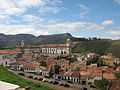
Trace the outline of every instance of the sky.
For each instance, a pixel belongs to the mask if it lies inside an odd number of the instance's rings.
[[[0,33],[9,34],[24,34],[24,33],[28,34],[32,34],[37,36],[42,35],[56,34],[63,33],[70,33],[74,36],[79,37],[92,37],[105,38],[116,39],[120,39],[120,0],[0,0]]]

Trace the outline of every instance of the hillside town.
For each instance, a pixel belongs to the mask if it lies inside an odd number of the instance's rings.
[[[75,90],[76,87],[80,90],[119,90],[120,86],[120,79],[119,81],[120,75],[120,58],[113,56],[112,53],[107,53],[103,55],[93,52],[89,52],[85,54],[78,53],[74,53],[72,52],[72,48],[75,43],[73,42],[68,38],[64,44],[50,44],[30,45],[26,45],[23,40],[17,44],[15,50],[0,50],[0,65],[7,68],[9,71],[18,75],[26,78],[31,79],[42,82],[44,82],[58,86],[60,86],[70,88],[74,88],[71,90]]]
[[[0,0],[0,90],[120,90],[120,0]]]

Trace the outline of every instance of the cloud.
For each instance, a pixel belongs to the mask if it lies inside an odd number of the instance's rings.
[[[0,24],[3,23],[1,24],[6,24],[10,23],[14,21],[14,23],[18,21],[15,20],[17,19],[13,17],[17,16],[17,18],[21,18],[25,19],[23,21],[24,21],[29,24],[30,23],[34,21],[34,22],[38,22],[43,20],[44,18],[42,16],[51,14],[55,14],[59,12],[60,10],[64,8],[62,5],[62,0],[0,0]],[[30,14],[31,9],[32,11]],[[22,21],[22,20],[19,20],[21,21]],[[20,22],[22,23],[24,22]]]
[[[119,4],[120,4],[120,0],[112,0],[115,2]]]
[[[77,22],[78,21],[74,22],[58,22],[54,23],[42,24],[37,24],[21,25],[12,25],[4,26],[6,25],[1,25],[0,28],[1,33],[11,34],[26,33],[37,35],[52,34],[59,33],[63,33],[67,32],[74,33],[82,31],[80,30],[87,31],[85,30],[91,31],[103,29],[102,27],[101,29],[101,26],[95,23],[87,22],[79,22],[81,21]]]
[[[102,25],[109,25],[113,24],[113,20],[109,19],[110,20],[104,20],[102,23]]]
[[[16,14],[24,12],[24,8],[22,8],[18,7],[17,3],[16,2],[12,0],[13,1],[9,0],[0,0],[0,14],[3,15],[10,15],[14,14],[18,13]]]
[[[45,35],[49,33],[41,30],[35,30],[34,27],[33,27],[30,25],[10,25],[6,26],[2,25],[4,26],[0,26],[0,29],[1,33],[10,34],[28,34],[41,35]]]
[[[75,33],[83,31],[91,31],[89,32],[93,31],[100,30],[104,28],[99,25],[95,23],[87,22],[83,22],[77,21],[75,22],[62,22],[50,23],[45,25],[41,25],[35,26],[36,31],[37,30],[41,30],[50,33],[48,34],[62,33],[66,33],[67,32],[72,33],[76,34]]]
[[[39,13],[44,14],[51,13],[55,14],[62,10],[63,8],[64,10],[63,4],[63,0],[43,0],[44,2],[45,3],[38,8],[40,8]]]
[[[44,22],[44,19],[39,17],[35,15],[25,14],[27,15],[23,15],[22,18],[23,22],[29,24],[37,24],[42,22],[43,20]]]
[[[104,33],[102,33],[102,37],[105,38],[116,39],[120,39],[120,27],[116,27],[116,28],[109,29],[105,29]]]
[[[15,14],[19,14],[20,13],[21,14],[25,12],[27,8],[28,10],[30,6],[31,7],[38,7],[42,10],[46,11],[47,10],[48,11],[49,9],[49,11],[53,9],[53,8],[57,8],[58,9],[57,7],[61,5],[62,5],[62,0],[51,0],[53,1],[49,0],[0,0],[0,12],[1,10],[0,14],[10,14],[8,15]]]
[[[109,30],[109,33],[115,36],[119,36],[120,38],[120,27],[118,28],[116,28]]]
[[[82,4],[80,6],[79,4],[80,10],[80,18],[82,18],[86,17],[87,13],[88,15],[89,10],[90,9],[86,6]]]
[[[20,7],[27,7],[31,6],[42,5],[43,4],[43,0],[20,0],[16,2],[19,6]]]

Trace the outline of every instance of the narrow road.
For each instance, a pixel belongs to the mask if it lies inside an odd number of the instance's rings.
[[[9,70],[11,72],[17,75],[26,80],[32,81],[34,83],[40,83],[44,85],[46,85],[54,89],[55,90],[80,90],[80,88],[74,88],[68,87],[68,88],[63,86],[55,85],[49,83],[36,80],[32,79],[22,76],[18,75],[15,71]]]
[[[80,88],[73,88],[67,87],[69,88],[62,86],[50,84],[46,82],[43,82],[36,80],[28,78],[22,76],[23,79],[29,80],[35,83],[40,83],[48,86],[51,87],[56,90],[80,90]]]

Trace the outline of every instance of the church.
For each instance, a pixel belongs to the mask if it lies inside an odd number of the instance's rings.
[[[65,44],[49,44],[35,45],[25,45],[23,40],[21,43],[22,44],[16,47],[18,48],[22,51],[23,55],[24,58],[31,59],[35,58],[36,59],[40,57],[41,56],[56,56],[54,57],[61,56],[69,56],[71,52],[71,43],[70,39],[67,39]]]

